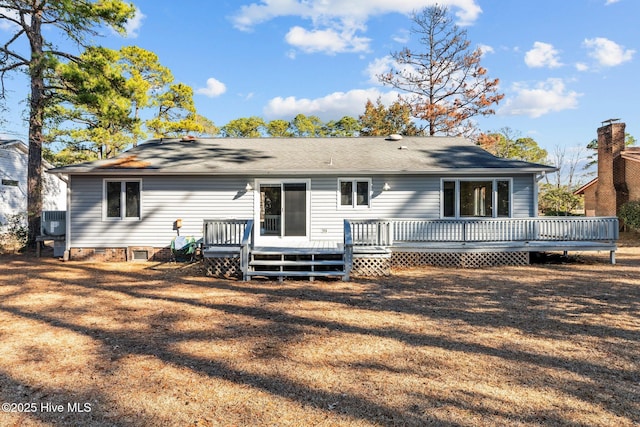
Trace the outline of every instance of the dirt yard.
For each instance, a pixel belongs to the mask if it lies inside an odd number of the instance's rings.
[[[324,281],[224,281],[205,277],[198,265],[137,263],[89,264],[20,255],[0,255],[0,425],[5,426],[372,426],[414,426],[549,425],[630,426],[640,424],[640,250],[637,240],[622,245],[615,266],[608,265],[608,254],[583,254],[568,261],[553,256],[549,264],[469,270],[429,268],[403,270],[384,280]]]

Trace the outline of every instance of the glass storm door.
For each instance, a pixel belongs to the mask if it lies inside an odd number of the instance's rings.
[[[308,184],[304,182],[282,182],[278,183],[259,183],[259,222],[259,236],[269,238],[295,237],[302,238],[307,237],[307,190]]]

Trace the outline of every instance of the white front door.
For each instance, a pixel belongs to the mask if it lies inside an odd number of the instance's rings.
[[[256,209],[254,221],[255,227],[255,239],[258,244],[284,244],[291,241],[309,241],[309,214],[310,184],[309,180],[273,180],[263,181],[259,180],[255,188],[255,205]]]

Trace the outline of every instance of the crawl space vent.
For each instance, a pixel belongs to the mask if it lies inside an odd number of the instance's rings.
[[[148,251],[146,250],[133,250],[132,252],[133,257],[133,261],[147,261],[148,259]]]

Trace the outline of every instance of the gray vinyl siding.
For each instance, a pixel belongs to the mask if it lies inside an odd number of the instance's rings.
[[[142,220],[138,221],[106,221],[102,219],[103,177],[85,176],[74,176],[71,181],[72,194],[70,217],[71,236],[70,247],[114,247],[143,246],[164,247],[169,245],[176,232],[173,228],[174,221],[181,217],[183,224],[180,235],[201,237],[203,219],[254,219],[254,192],[244,190],[247,183],[262,178],[276,179],[285,177],[249,177],[225,178],[201,176],[196,177],[159,176],[142,178],[141,211]],[[440,219],[440,194],[441,178],[437,176],[404,175],[400,176],[360,177],[372,181],[370,207],[344,208],[339,206],[338,178],[353,178],[352,176],[311,176],[310,217],[310,240],[343,240],[343,219]],[[512,201],[512,216],[519,218],[535,216],[533,199],[536,182],[532,174],[513,176]],[[381,190],[386,182],[390,185],[390,191]]]
[[[512,202],[512,217],[517,218],[525,218],[538,216],[536,211],[535,213],[535,206],[538,206],[534,199],[536,193],[534,190],[537,184],[534,175],[521,175],[513,177]]]
[[[351,178],[347,176],[339,177],[324,177],[312,179],[311,214],[311,240],[342,240],[343,224],[344,219],[415,218],[439,218],[439,178],[435,177],[406,176],[398,177],[373,177],[370,207],[341,207],[338,203],[338,178]],[[382,187],[386,181],[392,188],[388,191],[383,191]]]
[[[370,208],[344,208],[338,206],[338,178],[350,178],[351,177],[320,177],[312,179],[311,212],[311,240],[341,240],[343,234],[343,219],[440,219],[440,189],[441,177],[411,176],[377,177],[372,178],[372,192]],[[533,203],[535,182],[533,175],[512,176],[512,217],[523,218],[535,216]],[[383,192],[382,188],[385,182],[389,184],[391,190]],[[465,176],[455,176],[460,179]]]
[[[71,183],[72,192],[71,211],[71,247],[113,247],[144,246],[163,247],[168,246],[177,233],[173,226],[176,219],[182,219],[183,226],[180,231],[180,235],[201,237],[203,219],[235,218],[248,219],[253,217],[253,194],[243,190],[248,180],[239,178],[187,177],[164,176],[160,177],[146,177],[142,179],[141,202],[141,221],[102,220],[103,177],[85,177],[73,176]],[[108,179],[121,179],[114,176]]]

